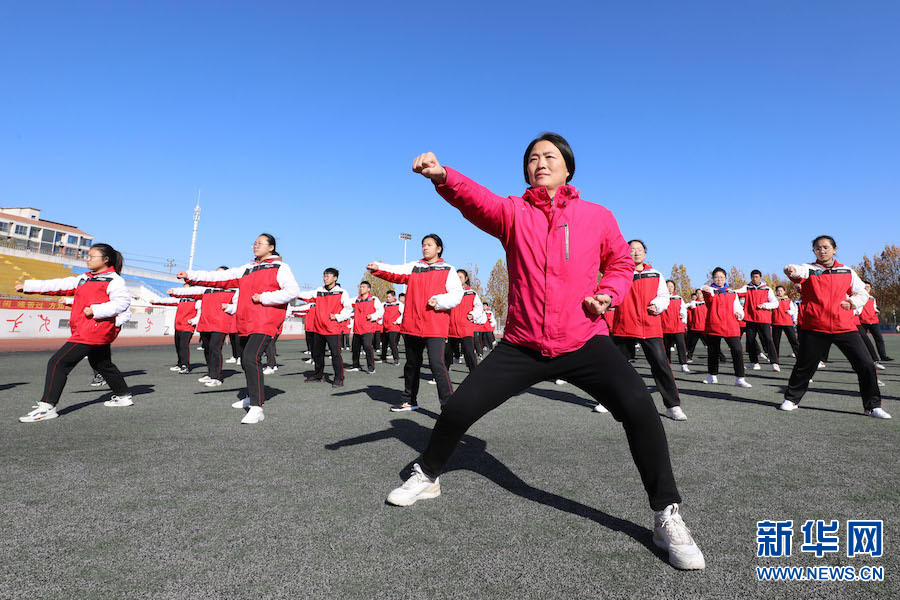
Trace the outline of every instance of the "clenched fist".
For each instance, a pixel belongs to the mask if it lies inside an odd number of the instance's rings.
[[[439,163],[434,153],[428,152],[418,156],[414,161],[413,166],[413,171],[420,174],[438,184],[445,183],[447,176],[446,169]]]

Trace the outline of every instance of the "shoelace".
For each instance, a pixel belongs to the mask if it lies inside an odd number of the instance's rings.
[[[662,517],[660,525],[666,532],[673,544],[678,545],[688,545],[694,542],[679,513],[672,513],[671,515]]]

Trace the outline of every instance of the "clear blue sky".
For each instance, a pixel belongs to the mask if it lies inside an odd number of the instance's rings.
[[[685,263],[696,285],[714,265],[769,271],[812,257],[808,242],[822,232],[836,237],[842,262],[852,263],[900,239],[900,2],[587,2],[573,9],[566,3],[492,3],[109,2],[3,2],[0,10],[0,206],[35,206],[46,218],[76,225],[125,251],[126,258],[169,257],[186,266],[197,190],[202,188],[202,212],[195,265],[204,268],[245,263],[256,235],[270,231],[301,283],[319,284],[324,266],[337,266],[351,290],[369,259],[402,262],[401,230],[413,234],[409,257],[419,256],[418,240],[431,230],[443,235],[448,263],[478,263],[483,279],[502,252],[499,242],[476,229],[439,198],[425,180],[410,172],[411,159],[425,150],[502,195],[522,194],[521,156],[528,141],[546,129],[567,136],[577,156],[576,184],[584,198],[611,208],[625,236],[645,239],[649,261],[667,274],[673,263]]]

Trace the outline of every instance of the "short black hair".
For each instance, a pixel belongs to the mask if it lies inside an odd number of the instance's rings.
[[[405,297],[406,295],[406,293],[401,293],[397,296],[400,297]]]
[[[666,283],[672,283],[674,287],[675,285],[677,288],[677,286],[674,280],[670,279],[668,279],[667,278]]]
[[[761,278],[762,274],[758,269],[753,269],[750,274],[752,278],[753,275],[760,275]]]
[[[531,152],[536,143],[540,141],[547,141],[553,144],[559,150],[563,157],[569,174],[565,183],[569,183],[573,177],[575,172],[575,161],[574,154],[567,140],[560,135],[553,132],[544,132],[530,143],[525,151],[523,159],[523,168],[525,181],[527,185],[531,185],[528,170],[528,164]]]
[[[331,267],[324,269],[323,275],[326,274],[331,274],[335,276],[336,278],[339,277],[339,271],[335,268]]]
[[[444,245],[442,240],[439,235],[433,233],[425,235],[422,239],[423,244],[426,239],[431,238],[440,249],[438,253],[438,257],[442,257],[442,254],[444,249]]]
[[[720,267],[716,267],[712,272],[712,274],[714,277],[717,272],[722,272],[722,274],[726,276],[726,279],[728,274],[727,273],[724,269]]]
[[[365,285],[371,288],[371,284],[370,282],[366,280],[362,280],[359,284],[360,285]]]
[[[777,285],[775,289],[776,289],[776,292],[778,289],[782,289],[786,291],[786,288],[782,285]]]
[[[629,246],[633,243],[637,242],[641,244],[645,252],[647,251],[647,247],[644,241],[639,239],[634,239],[629,241],[628,242]]]
[[[817,237],[812,241],[812,247],[815,248],[816,244],[821,240],[825,239],[829,240],[833,248],[837,249],[837,245],[833,237],[826,235],[821,235]]]
[[[217,270],[225,270],[229,269],[229,267],[224,265],[219,267],[218,266]]]
[[[471,281],[470,280],[468,272],[464,269],[457,269],[457,273],[462,273],[464,276],[466,284],[467,284]]]
[[[392,294],[396,296],[396,294],[394,290],[392,289],[386,291],[386,295],[388,294]]]

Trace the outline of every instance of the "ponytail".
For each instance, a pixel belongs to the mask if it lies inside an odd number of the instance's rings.
[[[123,257],[121,253],[114,249],[110,244],[99,243],[94,245],[90,248],[99,250],[101,255],[107,259],[106,265],[113,268],[117,274],[121,274],[123,266]]]

